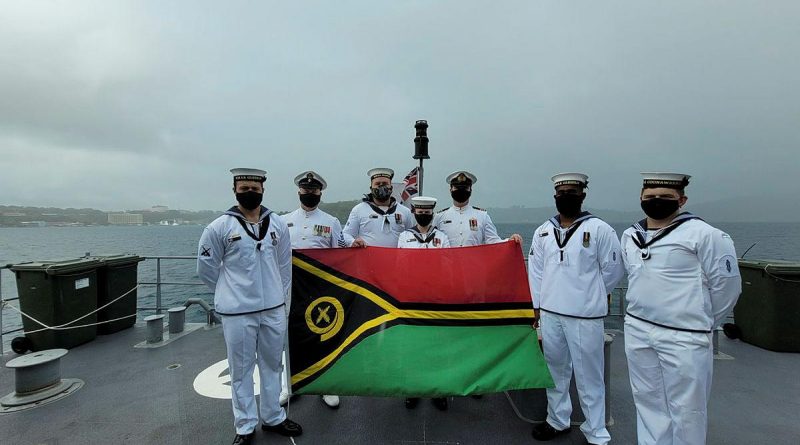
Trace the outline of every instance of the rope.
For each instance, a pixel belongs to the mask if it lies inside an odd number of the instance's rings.
[[[94,326],[137,316],[136,313],[110,320],[82,325],[68,327],[74,323],[100,311],[113,304],[138,289],[139,285],[133,286],[133,288],[106,304],[88,313],[69,322],[56,326],[49,326],[24,312],[20,309],[8,304],[8,307],[17,312],[22,316],[27,318],[44,327],[41,329],[25,332],[29,334],[49,330],[59,330],[76,329],[86,327]],[[3,299],[3,305],[5,306],[7,302]]]
[[[767,269],[771,266],[775,266],[772,264],[766,264],[763,269],[766,274],[770,277],[780,281],[792,283],[800,283],[800,280],[792,280],[780,277],[780,276],[775,275]]]

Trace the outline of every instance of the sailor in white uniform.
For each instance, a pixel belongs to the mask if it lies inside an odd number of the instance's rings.
[[[434,224],[438,229],[446,233],[453,247],[459,247],[498,243],[508,241],[499,236],[496,228],[486,210],[469,205],[472,187],[477,181],[477,177],[472,173],[465,171],[456,171],[449,175],[446,180],[450,187],[453,206],[443,209],[435,215]],[[509,239],[521,244],[522,240],[519,234],[513,234]]]
[[[613,228],[599,218],[581,209],[589,177],[580,173],[566,173],[553,176],[557,214],[534,231],[528,264],[529,278],[534,309],[539,312],[544,355],[556,387],[547,390],[548,412],[546,421],[533,428],[533,437],[544,442],[569,431],[572,408],[569,391],[573,371],[581,407],[586,419],[580,428],[590,444],[608,444],[611,436],[605,426],[604,331],[603,319],[608,311],[608,296],[624,274],[618,237]]]
[[[343,232],[347,246],[358,247],[375,246],[396,248],[398,239],[400,233],[414,226],[413,218],[409,209],[400,204],[391,196],[392,192],[391,180],[394,175],[393,170],[386,168],[376,168],[369,171],[371,192],[364,197],[362,202],[356,205],[352,210],[345,225]]]
[[[212,222],[204,231],[199,242],[197,269],[198,276],[214,293],[215,311],[222,316],[223,333],[226,344],[231,382],[232,398],[236,435],[233,444],[251,444],[260,415],[262,430],[275,432],[287,436],[296,436],[302,433],[300,425],[288,419],[284,410],[279,404],[281,357],[285,342],[290,300],[291,278],[291,247],[288,229],[282,219],[262,205],[265,171],[254,169],[233,169],[233,189],[238,203]],[[254,392],[253,371],[257,362],[260,375],[260,402],[257,410]]]
[[[413,248],[417,249],[440,248],[445,248],[450,247],[450,243],[446,234],[435,228],[432,224],[434,214],[433,210],[437,202],[436,198],[419,196],[411,198],[412,211],[416,222],[415,226],[405,231],[400,235],[397,246],[399,248]],[[435,407],[443,411],[448,408],[447,398],[433,398],[432,401]],[[420,398],[407,398],[405,402],[406,409],[413,409],[418,405]]]
[[[641,206],[647,217],[626,230],[622,236],[623,259],[628,272],[627,313],[625,320],[625,345],[632,391],[637,413],[637,438],[640,445],[706,444],[707,406],[711,388],[713,358],[712,331],[719,327],[736,302],[741,291],[741,281],[733,241],[727,234],[711,226],[692,214],[680,211],[688,199],[683,192],[690,177],[684,174],[664,173],[643,173],[643,188],[641,192]]]
[[[299,189],[298,194],[301,206],[296,210],[282,216],[288,228],[291,238],[292,249],[326,248],[333,248],[346,247],[339,220],[335,217],[323,211],[318,208],[322,195],[322,191],[327,188],[327,183],[319,174],[313,171],[306,171],[296,176],[294,180]],[[328,407],[336,409],[340,403],[339,397],[335,395],[322,395],[322,400]],[[283,401],[286,396],[282,391],[281,397]],[[284,375],[282,381],[285,385],[286,379]]]

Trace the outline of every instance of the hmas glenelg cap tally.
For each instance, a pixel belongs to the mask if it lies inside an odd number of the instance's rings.
[[[584,174],[580,173],[561,173],[553,176],[551,179],[556,187],[563,185],[577,185],[583,187],[588,187],[588,176]]]
[[[394,178],[394,170],[387,168],[374,168],[370,170],[367,173],[371,180],[378,177],[386,177],[390,179]]]
[[[266,173],[264,170],[248,168],[236,168],[229,170],[233,176],[234,181],[251,181],[264,182],[266,179]]]
[[[306,171],[301,173],[295,177],[294,182],[298,187],[306,188],[311,189],[318,188],[322,190],[326,189],[327,185],[326,181],[317,173],[313,171]]]
[[[461,185],[466,186],[471,186],[477,182],[477,177],[473,174],[469,172],[465,171],[455,171],[446,177],[446,182],[451,185],[457,186]]]
[[[643,188],[656,188],[661,187],[665,188],[684,189],[689,183],[691,176],[684,174],[676,173],[654,172],[642,172],[643,180]]]
[[[417,196],[411,198],[411,204],[414,208],[423,209],[433,209],[436,205],[438,199],[431,197]]]

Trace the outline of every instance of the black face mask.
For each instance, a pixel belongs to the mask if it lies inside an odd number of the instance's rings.
[[[559,213],[564,216],[570,218],[576,217],[580,214],[581,208],[585,195],[564,194],[566,195],[557,195],[555,198],[556,206]]]
[[[471,191],[465,188],[458,188],[455,190],[451,191],[451,196],[454,201],[460,203],[468,201],[471,195]]]
[[[433,214],[414,214],[417,223],[422,227],[426,227],[431,224],[431,223],[433,219]]]
[[[263,194],[253,191],[249,191],[241,193],[236,193],[236,198],[238,203],[245,209],[249,210],[253,210],[257,209],[260,205],[263,198]]]
[[[391,196],[392,192],[392,187],[388,185],[381,185],[381,186],[371,189],[371,193],[375,200],[380,201],[384,201],[388,200]]]
[[[311,208],[315,208],[319,203],[321,199],[321,195],[318,195],[309,193],[307,194],[300,194],[299,197],[301,203],[305,206]]]
[[[666,218],[675,213],[679,208],[679,201],[677,200],[658,198],[654,198],[641,201],[641,207],[645,214],[649,217],[656,220],[661,220]]]

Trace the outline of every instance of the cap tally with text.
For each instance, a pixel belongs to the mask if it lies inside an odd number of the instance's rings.
[[[387,168],[374,168],[368,171],[368,175],[371,180],[377,177],[386,177],[390,179],[394,178],[394,170]]]
[[[430,197],[419,196],[411,197],[411,203],[412,207],[419,209],[433,209],[436,205],[437,201],[436,198]]]
[[[643,180],[643,188],[669,188],[681,190],[685,188],[689,183],[691,176],[684,174],[676,173],[654,172],[642,172]]]
[[[584,174],[580,173],[561,173],[553,176],[551,179],[556,187],[563,185],[576,185],[584,188],[588,186],[588,176]]]
[[[326,189],[327,185],[326,181],[317,173],[313,171],[306,171],[301,173],[295,177],[294,182],[298,187],[310,189],[319,189],[323,190]]]
[[[229,170],[233,176],[234,181],[254,181],[263,183],[266,179],[266,173],[264,170],[247,168],[236,168]]]
[[[477,182],[477,177],[473,174],[469,172],[465,171],[455,171],[446,177],[446,182],[451,185],[456,186],[471,186]]]

